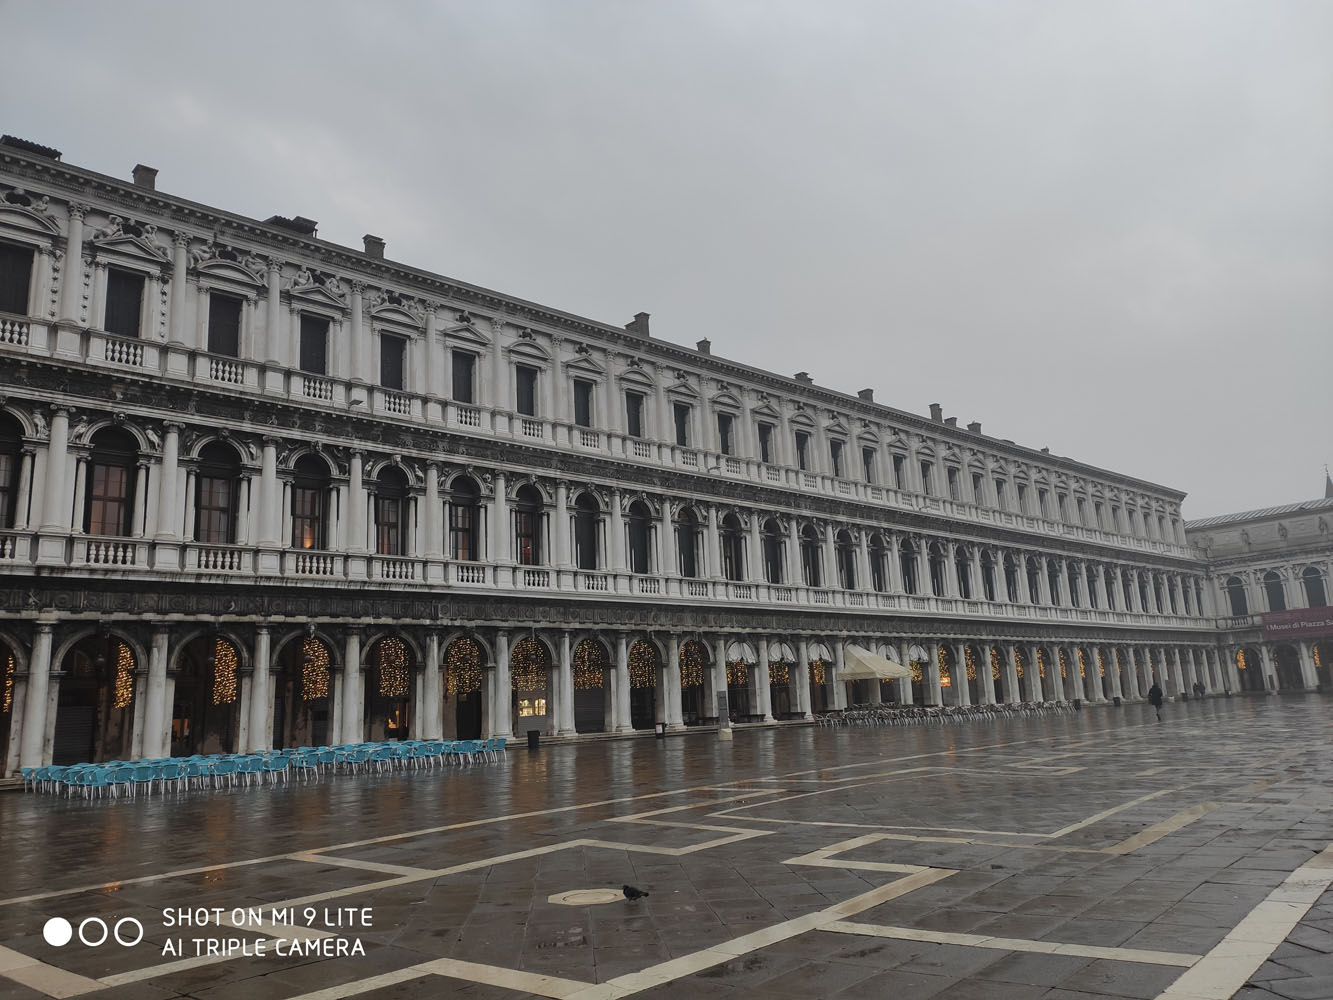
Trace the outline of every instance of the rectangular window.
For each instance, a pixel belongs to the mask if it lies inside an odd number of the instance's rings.
[[[233,528],[235,519],[234,515],[235,485],[231,479],[201,475],[197,479],[198,496],[196,537],[199,542],[209,544],[229,544],[234,541]]]
[[[590,381],[582,379],[573,379],[573,386],[574,422],[576,426],[588,428],[592,427],[592,416],[594,384]]]
[[[143,275],[113,269],[108,269],[104,328],[109,333],[128,338],[139,338],[145,279]]]
[[[976,504],[980,505],[984,504],[984,490],[983,486],[984,480],[982,475],[974,472],[971,476],[973,499]]]
[[[1058,516],[1061,521],[1067,522],[1067,495],[1058,493],[1056,499]]]
[[[1094,501],[1094,516],[1095,526],[1101,529],[1105,528],[1103,503]]]
[[[454,560],[467,561],[474,561],[479,558],[476,549],[476,508],[470,504],[460,503],[451,503],[449,517],[451,554]]]
[[[894,482],[894,487],[899,490],[906,490],[905,473],[906,456],[895,454],[892,457],[892,463]]]
[[[301,371],[313,374],[323,375],[327,373],[327,345],[330,323],[326,318],[302,314],[300,320],[300,349],[299,366]]]
[[[956,468],[950,467],[947,470],[947,481],[949,494],[949,498],[954,501],[960,500],[960,491],[959,472]]]
[[[457,403],[471,404],[475,402],[474,393],[474,380],[476,364],[476,356],[468,352],[455,350],[451,355],[452,367],[452,399]]]
[[[380,385],[387,389],[402,391],[405,386],[404,379],[405,357],[407,344],[403,338],[381,334],[380,339]]]
[[[209,307],[207,343],[207,351],[212,354],[233,357],[239,357],[239,345],[242,302],[240,298],[211,291],[208,297]]]
[[[517,510],[515,514],[515,533],[517,561],[521,565],[540,565],[540,539],[538,521],[540,515],[537,511]]]
[[[1028,489],[1025,483],[1018,483],[1016,488],[1017,492],[1017,500],[1018,512],[1024,514],[1028,513],[1027,504],[1027,497]]]
[[[28,301],[33,259],[33,254],[31,250],[0,242],[0,312],[23,316],[29,315]]]
[[[324,533],[324,509],[326,490],[314,487],[293,486],[291,493],[292,525],[292,547],[299,549],[321,549],[325,548]]]
[[[1111,508],[1111,519],[1112,529],[1120,534],[1124,532],[1121,508],[1113,505]]]
[[[689,429],[691,408],[688,404],[678,402],[673,404],[673,414],[676,446],[689,447],[690,443]]]
[[[809,436],[807,432],[801,431],[796,431],[794,437],[798,470],[808,471],[809,466],[808,455]]]
[[[759,449],[761,462],[768,464],[773,464],[772,445],[772,439],[774,428],[771,424],[760,422],[757,426]]]
[[[838,440],[830,440],[830,447],[831,469],[834,476],[840,478],[845,478],[845,474],[843,465],[844,443]]]
[[[16,498],[18,463],[19,459],[17,453],[5,452],[0,452],[0,527],[12,527],[14,520],[14,505]]]
[[[724,455],[732,455],[734,451],[733,430],[733,418],[731,414],[719,413],[717,417],[719,452]]]
[[[1002,511],[1007,510],[1007,504],[1006,485],[1004,480],[997,478],[994,481],[998,509]]]
[[[537,415],[536,402],[538,370],[530,366],[520,364],[515,366],[516,409],[519,414],[524,416],[533,417]]]
[[[1039,509],[1038,513],[1044,518],[1049,519],[1050,515],[1049,506],[1049,494],[1047,490],[1043,488],[1038,488],[1038,503]]]
[[[627,391],[625,395],[626,407],[626,431],[628,436],[635,438],[640,438],[644,436],[643,425],[643,415],[645,403],[645,398],[643,394],[637,392]]]
[[[131,469],[124,466],[94,463],[91,468],[91,483],[88,524],[88,533],[92,535],[125,536],[130,533],[129,515],[132,508]]]
[[[931,462],[922,461],[920,465],[922,492],[927,495],[933,495],[932,475],[933,469]]]
[[[375,497],[376,552],[382,555],[403,555],[401,547],[402,536],[401,525],[402,501],[396,497],[377,497]]]
[[[876,482],[875,473],[875,448],[866,446],[862,448],[862,457],[863,477],[866,482],[872,484]]]
[[[1086,505],[1083,498],[1079,497],[1076,500],[1077,522],[1081,525],[1086,525]]]

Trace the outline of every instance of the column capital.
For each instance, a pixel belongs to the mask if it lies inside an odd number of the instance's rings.
[[[77,202],[69,202],[67,207],[69,219],[82,221],[90,210],[90,206]]]

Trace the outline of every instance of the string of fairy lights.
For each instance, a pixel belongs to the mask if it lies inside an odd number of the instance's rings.
[[[328,697],[330,688],[329,653],[323,642],[314,637],[306,637],[302,643],[302,697],[306,702]]]
[[[482,686],[481,653],[480,646],[471,638],[459,638],[450,643],[446,651],[446,689],[451,698],[480,691]]]
[[[534,638],[526,637],[513,644],[510,656],[510,665],[513,689],[522,692],[545,690],[546,685],[547,656],[543,645]]]
[[[131,704],[133,696],[133,683],[134,661],[132,652],[126,644],[120,643],[117,649],[116,672],[114,691],[113,707],[122,709],[127,707]]]
[[[589,639],[584,639],[575,649],[573,655],[573,677],[575,690],[592,690],[601,689],[604,685],[605,655],[600,644]]]
[[[395,637],[382,638],[378,643],[379,693],[387,699],[402,699],[408,697],[410,689],[410,673],[409,660],[406,645],[402,640]]]
[[[682,688],[686,689],[704,684],[704,667],[703,650],[701,644],[694,640],[688,640],[680,647],[680,662],[681,684]]]
[[[642,640],[638,640],[631,645],[629,651],[628,664],[631,688],[652,688],[656,686],[656,655],[652,645]]]
[[[10,713],[13,701],[13,693],[15,662],[14,656],[8,653],[6,665],[3,698],[2,713]]]
[[[226,640],[220,637],[215,640],[212,656],[213,664],[213,680],[212,705],[230,704],[236,701],[238,692],[237,677],[238,658],[235,648]]]

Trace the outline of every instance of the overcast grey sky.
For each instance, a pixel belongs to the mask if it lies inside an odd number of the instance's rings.
[[[386,238],[389,257],[617,325],[647,310],[655,337],[687,345],[709,337],[717,354],[787,374],[809,369],[819,384],[924,413],[931,402],[994,435],[1188,491],[1187,518],[1320,496],[1333,447],[1333,2],[1168,2],[681,2],[173,3],[0,0],[6,42],[0,130],[61,148],[66,161],[126,178],[137,161],[160,168],[159,189],[253,217],[300,214],[320,221],[319,236],[358,248],[364,232]]]

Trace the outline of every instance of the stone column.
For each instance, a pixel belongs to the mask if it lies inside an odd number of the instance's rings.
[[[619,633],[616,640],[615,693],[614,732],[628,732],[632,730],[630,699],[630,682],[628,656],[628,639],[624,633]]]
[[[997,703],[994,681],[994,669],[991,659],[992,647],[990,643],[978,649],[982,660],[977,666],[980,681],[979,690],[982,705],[993,705]]]
[[[1318,691],[1318,677],[1313,658],[1312,642],[1299,640],[1294,644],[1298,650],[1302,682],[1306,691]]]
[[[622,499],[620,490],[613,490],[611,494],[608,543],[609,569],[618,576],[627,573],[625,524],[621,507]]]
[[[367,495],[363,481],[363,468],[364,456],[362,452],[355,450],[350,453],[349,469],[348,500],[346,546],[349,553],[364,553],[368,552]]]
[[[722,637],[716,637],[714,645],[714,689],[715,693],[727,692],[726,659],[726,640]],[[718,723],[720,727],[729,727],[729,717],[727,718],[719,718]],[[716,700],[710,711],[716,711]],[[728,710],[730,706],[728,699]]]
[[[19,763],[21,767],[39,767],[44,765],[44,753],[47,735],[48,695],[52,662],[53,629],[55,624],[49,622],[38,622],[35,629],[27,683],[26,700],[23,712],[20,757]]]
[[[178,480],[179,433],[182,428],[180,424],[168,421],[164,425],[165,430],[160,471],[161,480],[159,487],[158,514],[155,537],[159,539],[169,540],[179,538],[177,524],[179,520],[176,501]]]
[[[561,693],[560,703],[557,705],[558,735],[565,736],[574,735],[576,731],[574,705],[575,692],[572,670],[572,643],[570,634],[566,629],[561,635],[558,666],[560,678],[559,689]]]
[[[35,452],[32,448],[24,447],[20,454],[20,467],[14,513],[14,530],[26,530],[29,526],[29,515],[32,493],[32,480]]]
[[[1046,700],[1046,695],[1043,689],[1040,661],[1038,653],[1038,648],[1035,644],[1029,646],[1026,653],[1025,674],[1029,682],[1030,698],[1037,704]]]
[[[868,591],[873,589],[873,573],[871,569],[868,542],[868,531],[864,529],[856,529],[857,538],[856,563],[853,569],[853,576],[856,589],[860,591]]]
[[[924,686],[924,693],[929,705],[938,706],[943,706],[944,702],[940,680],[939,663],[939,651],[944,645],[940,642],[935,642],[930,649],[931,659],[923,672]]]
[[[568,506],[568,483],[562,479],[556,483],[555,498],[554,521],[552,532],[552,553],[556,570],[572,570],[570,533],[571,524]]]
[[[424,552],[425,558],[437,560],[443,558],[444,530],[444,505],[439,489],[439,469],[437,463],[429,462],[426,467]]]
[[[1047,559],[1044,555],[1037,557],[1038,565],[1037,577],[1039,597],[1039,603],[1043,606],[1050,606],[1052,602],[1049,586],[1049,575],[1047,565]]]
[[[251,752],[271,748],[273,727],[269,723],[269,707],[272,701],[271,688],[271,635],[268,626],[260,626],[255,629],[254,664],[249,677],[244,682],[247,689],[243,688],[244,706],[248,711],[246,741],[240,752]]]
[[[1011,643],[1000,646],[1003,663],[1003,668],[1005,704],[1020,704],[1023,700],[1022,693],[1018,679],[1015,658],[1018,651],[1017,646]]]
[[[44,532],[67,532],[70,527],[70,507],[67,501],[64,483],[67,460],[68,436],[68,410],[57,408],[52,411],[46,460],[42,519],[40,530]]]
[[[846,685],[842,678],[844,666],[844,651],[842,642],[835,641],[833,645],[833,653],[835,660],[835,666],[830,683],[830,687],[833,703],[832,707],[836,710],[841,710],[847,708],[847,696]]]
[[[342,681],[342,715],[341,742],[354,744],[364,742],[364,698],[361,688],[361,632],[357,629],[350,629],[346,636]]]
[[[812,719],[809,667],[809,656],[808,643],[805,638],[800,638],[797,643],[798,651],[798,663],[795,670],[796,698],[796,710],[806,719]]]
[[[763,550],[760,538],[759,516],[757,512],[750,512],[748,534],[751,557],[746,562],[746,579],[753,583],[759,584],[765,581],[763,565]]]
[[[489,561],[498,565],[512,565],[513,560],[506,490],[506,479],[504,473],[498,472],[493,477],[493,492],[487,526],[488,532],[488,549],[486,556]]]
[[[966,658],[966,643],[955,643],[952,650],[954,658],[952,673],[952,681],[955,698],[954,704],[958,706],[971,706],[971,699],[967,675]]]
[[[905,593],[902,574],[899,540],[897,534],[890,534],[888,538],[888,572],[889,592],[893,594],[901,594]]]
[[[490,735],[499,738],[512,739],[514,735],[512,725],[512,709],[513,687],[510,668],[510,644],[508,631],[502,629],[497,631],[495,647],[496,651],[496,659],[493,675],[491,715],[492,727]]]
[[[144,756],[150,758],[165,757],[169,751],[169,721],[166,717],[167,653],[168,631],[159,625],[153,630],[150,650],[145,712]]]
[[[670,726],[680,727],[684,725],[683,720],[682,693],[680,663],[680,644],[678,636],[673,633],[668,636],[667,647],[667,663],[664,670],[663,690],[663,698],[665,706],[665,722]]]
[[[719,522],[716,505],[710,504],[707,509],[707,531],[706,547],[708,562],[706,569],[706,575],[711,579],[716,581],[722,579],[722,571],[720,551]]]
[[[832,523],[825,523],[822,535],[822,566],[819,574],[820,588],[830,589],[838,585],[836,577],[837,571],[836,546],[834,540],[834,531]]]
[[[262,546],[277,547],[281,545],[281,538],[279,522],[281,513],[276,466],[276,438],[265,437],[263,441],[259,495],[258,543]]]
[[[83,221],[88,206],[71,202],[68,207],[68,226],[62,273],[60,303],[60,319],[76,325],[81,324],[83,297]],[[44,719],[45,705],[42,709]]]
[[[757,641],[759,663],[756,666],[757,681],[756,688],[758,699],[757,709],[764,722],[773,722],[774,718],[772,713],[771,682],[769,671],[769,666],[772,656],[769,637],[761,636]]]

